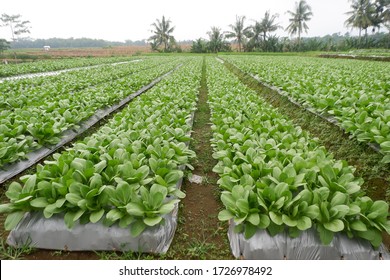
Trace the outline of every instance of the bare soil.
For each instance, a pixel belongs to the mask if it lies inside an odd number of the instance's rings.
[[[4,54],[3,57],[7,57],[8,63],[15,63],[26,62],[43,59],[57,59],[61,58],[84,57],[103,57],[124,56],[122,57],[130,56],[150,54],[154,53],[149,45],[143,46],[124,46],[102,47],[80,48],[51,48],[50,50],[46,51],[42,49],[20,49],[14,52],[12,50]],[[191,46],[183,43],[180,47],[184,53],[190,50]],[[18,57],[22,56],[22,59],[15,59],[14,57],[15,53]]]
[[[218,212],[223,209],[219,198],[221,194],[217,185],[218,175],[211,170],[217,162],[212,157],[213,152],[209,142],[212,136],[210,124],[210,112],[207,102],[206,70],[204,63],[203,72],[203,76],[201,85],[197,111],[195,117],[192,136],[191,147],[197,154],[197,158],[192,173],[204,177],[201,184],[192,183],[186,180],[183,186],[186,194],[186,198],[182,202],[181,216],[182,222],[179,226],[172,248],[173,251],[181,252],[180,256],[185,259],[233,259],[227,239],[227,223],[221,223],[218,219]],[[180,247],[186,248],[180,251]]]

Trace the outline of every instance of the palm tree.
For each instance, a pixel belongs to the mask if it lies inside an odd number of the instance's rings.
[[[240,53],[242,49],[242,46],[245,42],[245,37],[250,28],[249,27],[245,28],[244,26],[245,16],[236,16],[236,20],[235,24],[230,24],[229,27],[233,30],[231,31],[226,32],[226,37],[229,38],[235,38],[235,40],[238,44],[238,49]]]
[[[265,14],[263,19],[261,20],[260,25],[263,37],[263,40],[266,41],[267,35],[267,33],[270,33],[275,31],[279,28],[282,27],[276,23],[275,24],[275,20],[279,17],[278,16],[277,14],[271,16],[269,11],[268,10]]]
[[[365,30],[366,41],[367,39],[367,31],[368,27],[373,26],[374,17],[375,9],[374,5],[368,0],[353,0],[352,4],[351,6],[352,10],[346,13],[349,17],[345,22],[346,26],[350,26],[350,27],[359,29],[359,41],[361,41],[361,30]]]
[[[164,15],[161,21],[158,19],[155,20],[157,21],[151,25],[155,28],[151,31],[155,34],[148,39],[151,41],[152,48],[157,49],[162,43],[164,47],[163,49],[165,53],[166,52],[169,51],[172,46],[175,42],[175,38],[171,34],[174,30],[175,27],[171,27],[171,21],[170,19],[166,20]]]
[[[287,13],[291,15],[291,18],[289,19],[290,23],[288,27],[286,29],[291,35],[298,34],[298,47],[300,44],[301,34],[304,30],[306,33],[309,28],[308,27],[306,23],[306,22],[310,20],[313,15],[311,8],[306,2],[305,0],[300,0],[299,3],[295,2],[295,11],[287,11]]]
[[[252,24],[250,27],[251,28],[249,34],[248,34],[250,39],[247,45],[247,49],[250,51],[253,49],[260,49],[261,47],[263,31],[263,29],[260,21],[255,21],[253,26]]]
[[[211,26],[211,31],[207,32],[207,33],[209,37],[209,47],[210,51],[216,53],[222,50],[224,47],[225,42],[224,41],[224,36],[220,28],[213,26],[212,28]]]
[[[390,24],[390,0],[384,0],[385,3],[384,6],[382,14],[382,18],[383,24],[389,26]]]
[[[275,22],[278,16],[277,14],[271,16],[269,11],[268,10],[265,14],[263,19],[258,23],[259,25],[260,30],[262,34],[264,46],[264,50],[268,49],[267,48],[267,34],[275,31],[279,28],[282,27],[276,23]]]
[[[374,30],[375,32],[375,28],[380,29],[381,25],[388,26],[390,23],[390,0],[376,0],[373,4],[375,11],[372,19],[373,23]]]

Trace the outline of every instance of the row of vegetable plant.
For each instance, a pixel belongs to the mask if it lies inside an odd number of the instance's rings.
[[[383,162],[390,164],[390,65],[384,62],[340,60],[303,57],[278,57],[274,56],[244,57],[236,57],[231,56],[224,58],[245,72],[256,76],[262,81],[268,84],[273,85],[281,89],[290,97],[306,107],[310,107],[321,113],[329,114],[335,118],[341,127],[362,142],[369,142],[377,144],[384,155]]]
[[[219,161],[213,170],[220,175],[219,184],[222,189],[221,199],[225,207],[218,215],[221,221],[234,220],[236,232],[244,232],[245,238],[250,238],[260,229],[265,229],[273,236],[287,229],[290,237],[297,237],[300,233],[313,227],[316,229],[323,244],[330,244],[336,232],[344,232],[351,238],[358,237],[368,240],[376,248],[382,241],[382,231],[390,232],[390,224],[387,219],[389,207],[385,201],[374,201],[365,195],[361,189],[362,179],[354,177],[354,168],[343,161],[337,160],[304,131],[285,118],[253,91],[245,86],[218,61],[208,59],[208,78],[209,102],[212,113],[213,133],[212,144],[214,151],[213,157]]]
[[[0,85],[0,90],[2,93],[2,103],[4,103],[7,98],[23,95],[29,97],[38,95],[45,91],[51,90],[58,94],[67,93],[81,90],[81,89],[107,81],[114,80],[130,74],[137,71],[158,65],[164,61],[169,61],[167,58],[160,62],[158,59],[154,59],[149,62],[145,62],[145,60],[135,60],[117,64],[107,64],[97,65],[92,68],[84,67],[86,68],[69,69],[63,72],[58,72],[58,75],[46,75],[4,80]]]
[[[14,162],[25,157],[27,153],[44,145],[54,144],[59,142],[62,133],[66,130],[77,127],[80,122],[93,115],[99,109],[119,101],[148,84],[154,79],[171,70],[179,64],[180,60],[171,59],[169,63],[160,63],[158,67],[154,67],[133,73],[135,67],[129,65],[118,68],[123,72],[128,74],[123,77],[87,87],[75,92],[64,90],[65,86],[53,87],[40,87],[38,92],[27,87],[27,90],[15,95],[5,94],[4,98],[0,103],[1,110],[0,115],[0,167],[8,163]],[[71,84],[74,79],[68,79],[63,84]],[[89,80],[83,80],[83,84],[87,84]]]
[[[70,148],[60,154],[55,154],[52,160],[37,166],[37,173],[20,177],[20,182],[11,182],[6,195],[11,202],[0,206],[0,212],[8,214],[5,223],[5,229],[10,230],[16,226],[26,212],[38,211],[43,213],[45,218],[49,218],[56,214],[63,214],[66,225],[71,229],[77,221],[81,223],[96,223],[101,220],[105,225],[109,226],[115,223],[124,228],[130,227],[134,236],[141,234],[145,229],[163,223],[165,215],[170,213],[185,194],[176,186],[183,175],[182,166],[191,167],[188,161],[196,155],[185,145],[190,139],[192,113],[195,109],[201,74],[201,66],[202,62],[200,58],[186,58],[185,65],[147,92],[135,99],[124,109],[95,133],[76,143]]]
[[[67,58],[61,59],[43,60],[39,60],[32,62],[3,64],[0,70],[0,77],[7,77],[24,74],[44,72],[54,71],[72,68],[84,67],[102,64],[117,63],[117,62],[128,61],[135,58],[121,57],[103,57],[101,58]]]

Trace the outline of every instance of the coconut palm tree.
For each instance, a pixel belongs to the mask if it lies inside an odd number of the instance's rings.
[[[388,26],[390,23],[390,0],[376,0],[373,4],[375,11],[373,16],[372,19],[374,30],[372,31],[375,31],[375,29],[380,29],[381,25]]]
[[[367,39],[367,28],[374,25],[374,20],[375,8],[373,4],[368,0],[353,0],[351,6],[352,10],[346,13],[349,16],[344,25],[359,29],[359,42],[361,42],[361,30],[365,30],[366,41]]]
[[[384,4],[382,14],[382,23],[385,25],[390,26],[390,0],[383,0]]]
[[[298,46],[300,45],[301,35],[301,34],[304,30],[305,33],[309,29],[306,23],[307,21],[311,20],[311,16],[313,16],[313,14],[310,7],[305,0],[300,0],[299,2],[295,2],[295,10],[293,11],[287,11],[287,13],[291,15],[291,18],[289,19],[290,23],[288,27],[286,29],[291,35],[298,34]]]
[[[265,43],[267,36],[267,34],[275,31],[279,28],[282,27],[276,23],[275,24],[275,20],[278,18],[278,14],[272,15],[270,15],[270,11],[267,11],[264,16],[260,23],[260,28],[262,32],[263,40]]]
[[[208,44],[210,51],[216,53],[224,49],[225,45],[224,38],[224,34],[222,33],[220,28],[218,27],[213,26],[212,28],[211,26],[211,31],[207,32],[208,36],[209,36],[209,40]]]
[[[250,50],[256,49],[260,49],[261,47],[263,35],[263,31],[262,26],[260,21],[255,21],[253,25],[250,26],[250,32],[248,32],[248,36],[250,39],[247,44],[247,50],[252,51]]]
[[[268,34],[275,31],[279,28],[282,27],[276,23],[275,24],[275,20],[278,18],[278,14],[272,15],[271,16],[269,11],[267,11],[264,16],[264,17],[259,23],[260,26],[259,27],[262,34],[262,37],[264,45],[264,50],[267,50],[267,37],[269,36]]]
[[[276,31],[281,26],[274,22],[278,16],[277,14],[271,16],[269,11],[267,11],[264,16],[264,18],[260,21],[255,21],[253,25],[250,26],[250,31],[247,35],[250,39],[247,47],[251,49],[254,48],[262,48],[265,52],[269,49],[267,48],[268,43],[269,33]]]
[[[388,37],[388,48],[390,48],[390,0],[386,0],[386,5],[382,13],[382,24],[387,28],[389,32]]]
[[[157,21],[151,25],[155,28],[151,31],[155,34],[148,39],[152,42],[152,48],[156,49],[161,45],[163,44],[163,48],[164,52],[166,52],[170,50],[172,46],[175,42],[175,38],[171,35],[174,30],[175,27],[171,27],[171,21],[170,19],[166,20],[164,15],[161,21],[158,19],[155,20]]]
[[[245,43],[245,39],[246,35],[250,28],[248,27],[244,28],[244,22],[246,18],[245,16],[236,16],[236,20],[235,24],[230,24],[229,27],[233,30],[231,31],[226,32],[226,38],[235,38],[235,40],[238,44],[238,51],[241,52],[243,44]]]

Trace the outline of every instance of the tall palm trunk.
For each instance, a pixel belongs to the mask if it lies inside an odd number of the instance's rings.
[[[301,39],[301,34],[299,30],[298,32],[298,49],[300,49]]]

